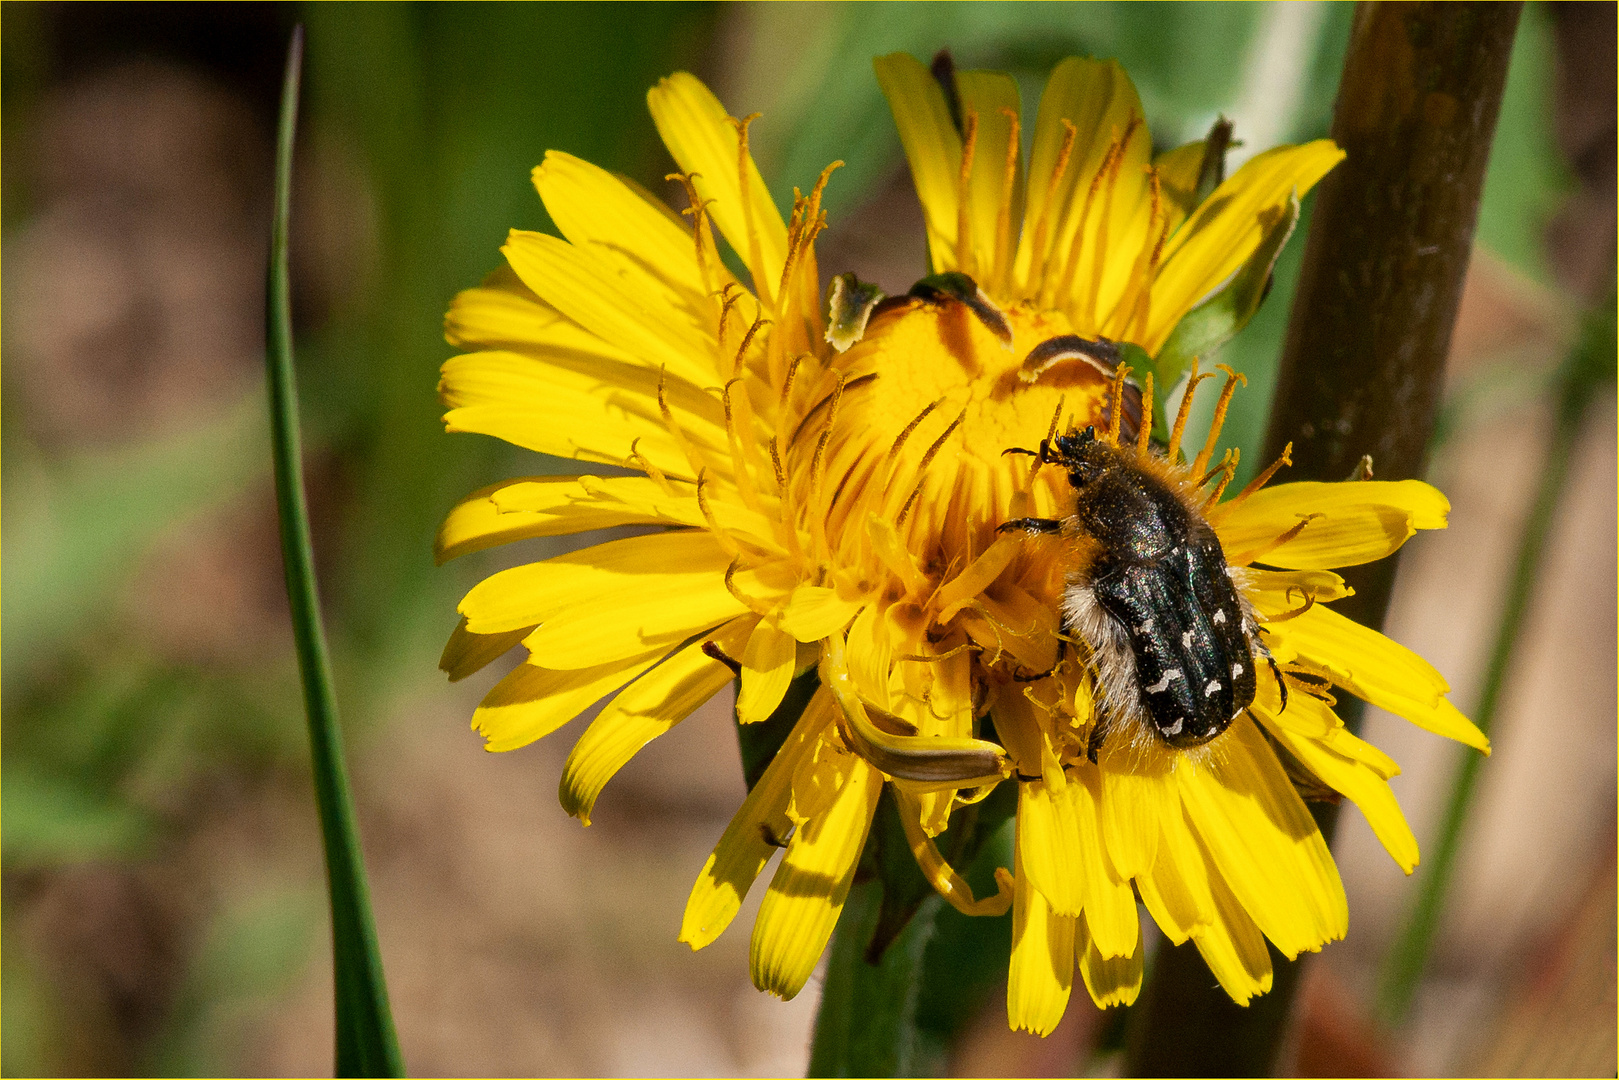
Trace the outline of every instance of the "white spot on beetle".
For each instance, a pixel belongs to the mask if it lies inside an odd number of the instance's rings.
[[[1222,609],[1217,609],[1212,618],[1212,622],[1216,625],[1224,625],[1227,620],[1225,613]]]
[[[1164,734],[1168,736],[1173,736],[1179,734],[1184,726],[1184,716],[1176,719],[1174,723],[1164,729]]]
[[[1177,667],[1166,670],[1158,682],[1149,686],[1145,687],[1146,692],[1155,694],[1164,692],[1172,681],[1182,677],[1182,672]]]
[[[1135,628],[1136,632],[1144,634],[1152,630],[1154,623],[1154,619],[1149,618]]]
[[[1194,639],[1194,631],[1188,630],[1183,633],[1182,638],[1183,648],[1190,649]]]
[[[1232,668],[1232,674],[1233,678],[1240,677],[1244,672],[1244,666],[1240,663],[1233,663]]]
[[[1218,680],[1210,680],[1204,689],[1205,696],[1211,696],[1221,689],[1222,685]]]

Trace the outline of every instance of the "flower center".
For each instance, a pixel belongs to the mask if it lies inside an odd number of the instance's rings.
[[[1108,382],[1097,368],[1081,360],[1056,364],[1028,383],[1021,375],[1023,360],[1041,342],[1074,332],[1065,314],[1022,303],[1005,311],[1012,338],[1008,344],[964,302],[908,299],[874,315],[863,339],[833,362],[846,384],[825,450],[826,482],[844,492],[829,510],[829,532],[864,524],[864,512],[880,513],[896,524],[907,547],[928,565],[957,566],[987,549],[1000,522],[1024,514],[1062,514],[1071,497],[1065,477],[1053,469],[1039,470],[1031,484],[1029,458],[1004,455],[1012,447],[1035,448],[1052,430],[1103,422]],[[799,440],[821,437],[813,421],[800,431]]]

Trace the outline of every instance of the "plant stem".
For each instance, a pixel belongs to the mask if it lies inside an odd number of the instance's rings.
[[[275,194],[267,288],[267,364],[275,484],[285,576],[310,735],[315,792],[325,854],[332,923],[336,1030],[335,1071],[338,1076],[403,1076],[403,1066],[392,1021],[342,750],[330,664],[322,628],[302,472],[291,322],[288,253],[292,159],[303,50],[302,26],[294,29],[288,56],[277,138]]]
[[[1490,732],[1534,590],[1549,535],[1568,476],[1572,455],[1585,414],[1601,384],[1612,378],[1611,363],[1615,348],[1613,299],[1587,316],[1580,339],[1559,371],[1555,425],[1547,446],[1538,489],[1523,528],[1517,558],[1474,718],[1481,731]],[[1386,957],[1377,997],[1377,1017],[1388,1028],[1403,1021],[1432,952],[1483,757],[1470,751],[1462,757],[1431,858],[1418,877],[1418,893],[1407,924]]]
[[[1420,477],[1439,402],[1445,360],[1470,254],[1487,162],[1521,3],[1423,3],[1358,4],[1335,109],[1332,136],[1349,156],[1320,183],[1281,362],[1263,461],[1274,460],[1291,441],[1293,466],[1283,479],[1336,481],[1349,478],[1364,453],[1372,455],[1379,480]],[[1172,954],[1157,961],[1134,1012],[1125,1067],[1126,1075],[1269,1075],[1279,1067],[1299,967],[1273,955],[1277,979],[1268,999],[1246,1010],[1233,1008],[1202,965]],[[1357,591],[1335,609],[1374,629],[1382,624],[1397,563],[1391,558],[1344,574]],[[1329,811],[1317,819],[1330,842],[1337,816]]]
[[[914,1075],[918,1048],[916,1017],[924,955],[935,930],[935,917],[942,902],[937,896],[928,896],[875,965],[867,961],[867,944],[878,926],[884,886],[880,880],[871,880],[853,887],[833,939],[807,1076],[814,1077],[890,1077]]]

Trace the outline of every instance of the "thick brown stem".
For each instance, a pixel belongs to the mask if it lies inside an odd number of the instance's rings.
[[[1263,460],[1273,460],[1290,440],[1294,465],[1281,480],[1340,480],[1349,477],[1364,454],[1372,455],[1377,479],[1420,478],[1438,404],[1445,360],[1469,259],[1487,163],[1521,4],[1513,3],[1362,3],[1357,10],[1331,134],[1348,156],[1318,187],[1314,213],[1279,372]],[[1335,606],[1366,625],[1381,625],[1397,560],[1389,558],[1360,572],[1356,596]]]
[[[1279,375],[1263,460],[1274,460],[1291,440],[1293,467],[1282,480],[1344,480],[1370,453],[1378,480],[1420,477],[1438,404],[1445,359],[1468,263],[1487,162],[1521,3],[1385,3],[1362,2],[1357,8],[1331,133],[1348,156],[1319,186]],[[1280,1063],[1300,967],[1274,953],[1275,987],[1245,1010],[1236,1006],[1219,990],[1190,943],[1158,955],[1130,1028],[1126,1075],[1272,1075]],[[1347,575],[1358,592],[1334,608],[1370,626],[1381,626],[1396,562],[1388,559]],[[1330,840],[1336,815],[1317,815]]]

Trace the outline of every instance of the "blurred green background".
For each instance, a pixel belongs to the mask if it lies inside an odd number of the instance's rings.
[[[309,483],[326,611],[395,1010],[408,1067],[421,1074],[740,1074],[802,1071],[814,993],[784,1006],[747,988],[744,936],[693,958],[673,941],[686,889],[742,793],[723,702],[647,752],[608,793],[600,823],[584,834],[555,807],[556,747],[485,757],[464,722],[491,677],[450,689],[434,667],[461,591],[492,569],[554,546],[431,565],[433,529],[456,498],[497,478],[576,467],[440,428],[434,392],[446,302],[495,267],[507,228],[551,228],[527,175],[548,148],[565,149],[665,192],[669,164],[643,106],[646,87],[679,67],[698,72],[737,115],[762,110],[754,145],[780,202],[838,157],[822,271],[856,270],[898,292],[924,271],[920,219],[869,59],[897,49],[1014,71],[1031,110],[1048,67],[1071,53],[1119,57],[1136,81],[1160,148],[1199,137],[1220,113],[1234,118],[1242,155],[1326,134],[1352,10],[1348,4],[120,5],[0,5],[0,146],[3,150],[3,685],[0,1071],[10,1074],[295,1073],[329,1070],[330,1006],[320,857],[276,539],[262,388],[262,293],[274,110],[287,34],[302,19],[310,36],[294,198],[293,270]],[[1460,877],[1474,906],[1528,881],[1487,928],[1501,938],[1480,957],[1464,910],[1404,1028],[1378,1033],[1365,1018],[1371,977],[1411,895],[1347,822],[1340,850],[1357,926],[1306,987],[1298,1069],[1447,1071],[1541,1061],[1541,1044],[1612,1046],[1614,745],[1612,407],[1601,407],[1544,586],[1559,619],[1536,641],[1591,688],[1573,700],[1527,655],[1478,814],[1516,826],[1501,844],[1482,823]],[[1434,462],[1458,509],[1449,549],[1414,564],[1451,617],[1395,612],[1391,631],[1436,659],[1469,709],[1506,557],[1539,462],[1544,387],[1585,304],[1601,295],[1613,265],[1613,5],[1529,6],[1519,30]],[[1104,1067],[1105,1024],[1082,1008],[1046,1043],[1007,1034],[992,988],[952,1059],[967,1074],[1068,1075]],[[1255,468],[1303,232],[1283,256],[1268,305],[1221,358],[1249,375],[1226,430]],[[1414,744],[1399,791],[1423,839],[1454,765],[1444,749]],[[1535,1005],[1585,977],[1601,1013]],[[1493,1056],[1507,1031],[1528,1047]]]

